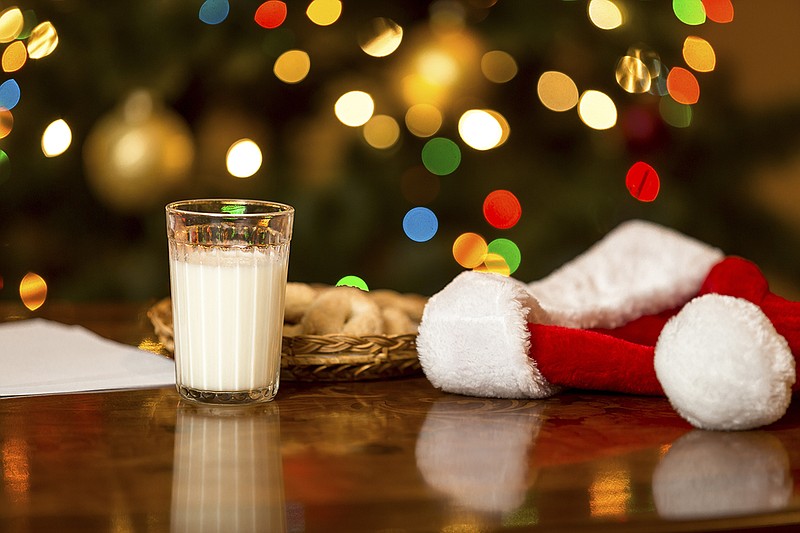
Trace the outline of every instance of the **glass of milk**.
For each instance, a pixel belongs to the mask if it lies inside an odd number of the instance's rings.
[[[278,393],[285,291],[294,213],[292,206],[268,201],[225,199],[197,199],[170,203],[166,207],[177,387],[180,395],[188,400],[202,403],[239,405],[269,401]]]

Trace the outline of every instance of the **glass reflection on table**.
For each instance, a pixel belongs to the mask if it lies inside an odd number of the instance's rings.
[[[223,407],[213,408],[181,403],[178,408],[175,436],[171,518],[171,532],[176,533],[286,531],[285,503],[280,444],[280,430],[279,409],[276,403],[251,408]]]

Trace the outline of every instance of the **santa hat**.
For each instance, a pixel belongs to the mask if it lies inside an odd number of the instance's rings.
[[[777,421],[788,409],[795,380],[795,355],[800,352],[800,304],[773,295],[758,267],[740,258],[726,257],[720,250],[664,227],[641,221],[629,221],[616,228],[591,248],[543,279],[527,284],[507,276],[470,271],[461,273],[427,303],[416,343],[422,368],[430,381],[444,391],[474,396],[510,398],[545,398],[566,387],[667,396],[679,414],[696,427],[707,429],[749,429]]]

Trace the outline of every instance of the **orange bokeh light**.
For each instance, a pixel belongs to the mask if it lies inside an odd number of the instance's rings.
[[[699,83],[694,75],[689,71],[681,67],[676,67],[670,70],[667,79],[667,89],[671,97],[676,101],[682,104],[691,105],[697,103],[699,99],[700,91]]]
[[[461,235],[454,241],[453,248],[453,255],[456,261],[462,266],[469,269],[476,268],[484,262],[488,251],[488,246],[484,238],[477,234],[468,232]]]

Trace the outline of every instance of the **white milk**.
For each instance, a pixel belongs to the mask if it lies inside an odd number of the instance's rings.
[[[175,346],[176,374],[178,384],[200,391],[232,392],[270,389],[266,395],[272,397],[277,391],[281,349],[285,291],[289,252],[288,244],[281,246],[238,248],[207,247],[170,243],[170,266]]]

